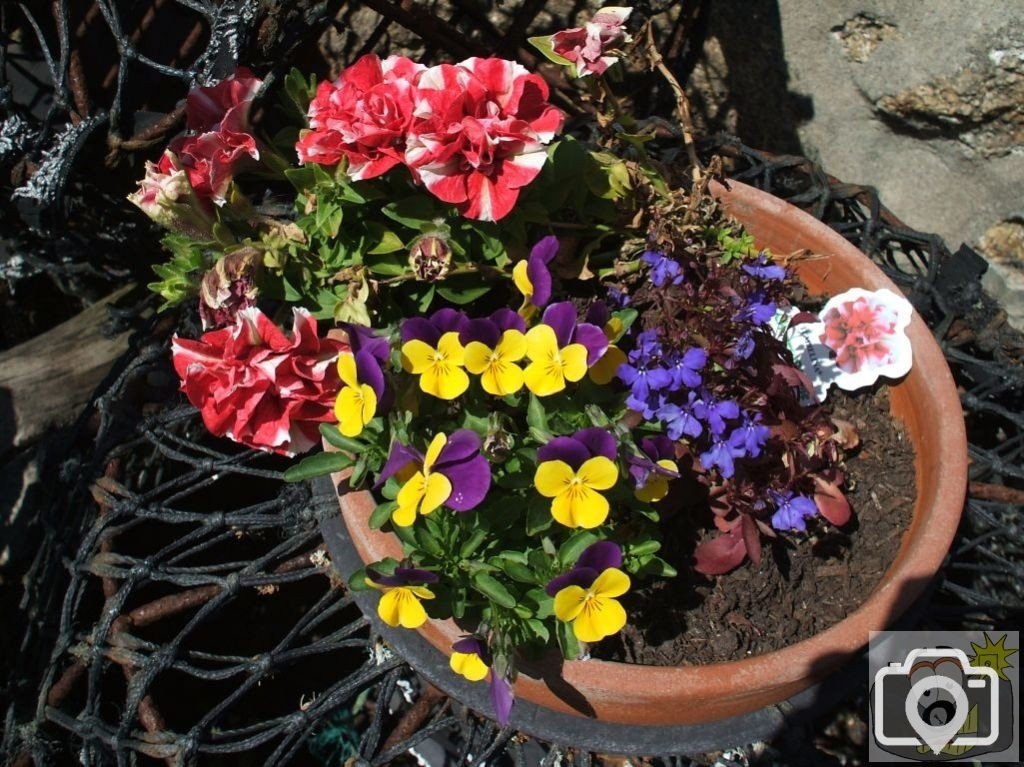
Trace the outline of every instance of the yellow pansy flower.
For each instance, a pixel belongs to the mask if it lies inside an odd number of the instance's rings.
[[[435,349],[423,340],[415,339],[406,342],[401,348],[402,365],[405,370],[419,376],[419,386],[422,391],[444,400],[452,400],[464,393],[469,385],[469,377],[463,369],[464,359],[464,349],[460,341],[458,332],[450,331],[442,335]]]
[[[524,371],[524,381],[528,389],[537,396],[547,396],[563,391],[566,387],[566,381],[577,382],[587,374],[587,349],[583,344],[572,343],[560,349],[554,329],[547,325],[542,324],[534,327],[525,336],[528,356],[531,362]]]
[[[554,598],[554,612],[556,617],[564,622],[571,622],[575,636],[580,641],[595,642],[619,632],[624,626],[627,620],[626,612],[616,598],[626,593],[631,585],[627,574],[616,568],[608,568],[601,572],[589,587],[570,585],[558,591]]]
[[[551,513],[555,520],[566,527],[591,529],[600,525],[608,518],[609,502],[599,491],[611,489],[618,480],[618,469],[615,463],[605,456],[596,456],[587,460],[576,470],[563,460],[544,461],[539,465],[535,474],[534,485],[543,496],[552,498]]]
[[[523,370],[515,363],[524,358],[527,351],[526,337],[517,329],[508,329],[503,332],[499,341],[493,349],[480,341],[471,341],[465,348],[464,360],[466,369],[471,373],[481,376],[481,384],[485,391],[496,396],[503,396],[517,392],[522,388],[524,380]]]
[[[392,523],[402,527],[407,527],[415,521],[417,514],[429,514],[445,503],[452,491],[452,482],[443,474],[431,471],[447,441],[447,436],[441,433],[434,436],[426,452],[422,466],[403,486],[397,496],[397,507],[392,514]]]
[[[343,385],[336,399],[334,410],[339,430],[345,437],[358,437],[376,413],[378,397],[373,387],[364,382],[360,382],[357,367],[356,356],[350,352],[340,354],[337,364],[338,373]]]

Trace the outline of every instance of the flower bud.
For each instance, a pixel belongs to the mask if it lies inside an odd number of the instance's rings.
[[[445,238],[438,234],[434,233],[422,236],[415,241],[410,249],[409,258],[409,265],[417,280],[428,282],[436,282],[444,279],[450,270],[452,251]]]
[[[210,239],[212,230],[212,219],[207,209],[195,195],[186,171],[175,154],[167,150],[157,163],[146,162],[146,176],[139,183],[139,189],[127,198],[155,222],[170,230],[182,232],[196,239]]]
[[[258,291],[256,285],[256,279],[262,263],[262,254],[254,248],[243,248],[227,255],[205,274],[200,285],[200,294],[199,310],[204,329],[233,323],[239,311],[254,305]]]

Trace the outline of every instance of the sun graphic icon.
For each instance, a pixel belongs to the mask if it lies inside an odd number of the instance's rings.
[[[1005,670],[1013,667],[1007,658],[1017,653],[1017,649],[1005,647],[1006,633],[994,643],[987,633],[983,634],[985,638],[985,645],[981,645],[971,642],[971,647],[974,654],[970,656],[971,665],[977,667],[987,667],[993,669],[998,675],[1001,680],[1008,681]]]

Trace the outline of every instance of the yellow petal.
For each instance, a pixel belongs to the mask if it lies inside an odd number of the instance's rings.
[[[583,608],[587,598],[587,592],[578,585],[570,585],[557,592],[554,599],[553,608],[555,616],[564,622],[572,621],[579,615]]]
[[[484,372],[481,378],[481,384],[486,392],[495,396],[504,396],[518,392],[522,388],[524,381],[524,375],[522,369],[515,364],[503,362],[497,362],[490,365]]]
[[[424,471],[428,473],[438,458],[447,441],[447,436],[443,433],[438,433],[432,438],[431,442],[426,451],[424,462]]]
[[[410,629],[416,629],[423,625],[427,619],[427,615],[423,606],[417,597],[406,587],[398,587],[392,592],[399,592],[401,595],[399,599],[398,616],[400,625],[405,628]]]
[[[556,521],[568,527],[590,529],[597,527],[606,521],[610,509],[609,502],[599,493],[586,487],[581,484],[559,495],[553,500],[551,511]]]
[[[624,330],[624,326],[622,320],[613,316],[608,321],[603,328],[603,332],[610,342],[615,342],[622,334]]]
[[[398,506],[392,513],[391,520],[394,525],[401,527],[407,527],[413,524],[417,515],[417,505],[411,506]]]
[[[492,354],[492,350],[480,341],[472,341],[465,347],[464,354],[464,366],[471,373],[475,375],[479,375],[485,372],[489,365]]]
[[[459,339],[459,332],[451,331],[442,335],[441,339],[439,340],[437,349],[444,357],[449,364],[462,367],[464,358],[464,348]]]
[[[422,472],[417,472],[400,490],[396,499],[398,507],[392,514],[392,523],[402,527],[407,527],[414,522],[421,502],[426,492],[427,479]]]
[[[560,363],[540,362],[531,362],[524,371],[524,382],[527,388],[538,397],[543,397],[558,393],[565,389],[565,378]]]
[[[434,599],[435,597],[434,593],[424,586],[416,585],[404,586],[408,591],[420,599]]]
[[[527,345],[525,335],[514,328],[505,330],[495,350],[498,355],[503,361],[514,362],[521,360],[527,354]]]
[[[422,391],[444,400],[453,400],[465,392],[469,385],[469,377],[462,368],[446,364],[436,364],[424,371],[420,377],[420,387]]]
[[[361,386],[363,406],[361,414],[363,425],[367,424],[375,416],[377,405],[377,397],[375,391],[366,383]]]
[[[421,374],[435,363],[435,350],[423,341],[415,339],[407,342],[401,347],[401,358],[403,369],[414,374]]]
[[[619,367],[627,361],[627,356],[622,350],[615,346],[609,346],[605,353],[589,371],[589,375],[592,381],[599,385],[606,385],[616,378]]]
[[[355,359],[353,354],[349,352],[344,352],[340,354],[337,363],[337,368],[340,380],[347,386],[357,388],[359,384]]]
[[[519,291],[527,298],[532,297],[534,290],[533,286],[527,274],[528,261],[524,259],[515,264],[513,271],[513,281]]]
[[[489,669],[477,653],[469,653],[453,652],[450,658],[450,665],[452,670],[469,680],[474,682],[483,680],[488,675]]]
[[[607,490],[614,486],[618,479],[618,468],[614,462],[604,456],[596,456],[585,461],[577,472],[577,476],[585,487],[597,490]]]
[[[580,380],[587,374],[587,357],[588,353],[586,347],[581,344],[571,344],[560,350],[561,361],[565,379],[575,383]]]
[[[588,599],[583,609],[573,623],[574,633],[579,641],[595,642],[619,632],[625,625],[627,618],[624,608],[614,599],[606,599],[594,597]]]
[[[525,336],[527,348],[527,355],[531,360],[536,362],[549,360],[557,357],[558,353],[557,339],[553,329],[547,325],[541,324],[530,329]]]
[[[642,488],[635,490],[635,497],[644,502],[653,503],[661,500],[667,496],[669,487],[669,477],[660,474],[650,473],[645,484]],[[674,472],[678,472],[678,467],[676,463],[669,459],[662,459],[657,462],[657,465],[670,471]]]
[[[396,627],[400,625],[400,609],[401,595],[399,589],[392,589],[382,595],[377,608],[378,614],[383,622],[392,627]]]
[[[420,513],[425,515],[431,513],[442,505],[450,496],[452,492],[452,486],[450,480],[442,474],[432,473],[427,477],[426,490],[420,508]]]
[[[335,401],[334,413],[338,423],[339,431],[344,435],[350,437],[358,436],[362,432],[364,424],[362,420],[363,404],[360,389],[346,386],[339,393]]]
[[[614,598],[625,594],[629,589],[631,584],[629,576],[624,572],[616,568],[606,568],[598,577],[591,586],[590,590],[598,597]]]
[[[540,494],[546,497],[555,497],[567,490],[570,484],[575,477],[575,473],[568,464],[560,460],[545,461],[540,464],[535,472],[534,485]]]

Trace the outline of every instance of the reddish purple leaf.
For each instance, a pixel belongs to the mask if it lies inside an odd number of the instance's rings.
[[[706,575],[717,575],[727,573],[739,565],[746,556],[746,547],[742,537],[731,532],[719,536],[698,546],[695,552],[695,570]]]
[[[760,566],[762,550],[758,528],[754,520],[746,515],[741,516],[741,529],[743,541],[748,555],[755,566]]]
[[[849,503],[837,485],[824,479],[819,476],[815,476],[816,489],[814,499],[819,511],[823,517],[836,526],[843,526],[850,520],[852,513]]]

